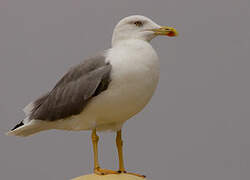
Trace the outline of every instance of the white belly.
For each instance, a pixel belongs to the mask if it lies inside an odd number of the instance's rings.
[[[80,115],[73,116],[66,122],[72,121],[66,125],[63,129],[78,130],[85,130],[95,128],[98,130],[109,130],[107,129],[115,130],[121,128],[122,124],[131,117],[143,109],[143,108],[148,102],[152,96],[157,85],[159,76],[159,68],[157,55],[151,45],[146,42],[137,41],[133,42],[127,42],[130,44],[125,44],[111,49],[108,53],[107,59],[112,66],[111,79],[108,89],[92,99]]]

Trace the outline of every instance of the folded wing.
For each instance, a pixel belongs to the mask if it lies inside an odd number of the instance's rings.
[[[81,64],[73,68],[67,73],[63,77],[50,92],[36,100],[36,101],[32,103],[32,107],[28,113],[30,120],[34,119],[48,121],[54,121],[60,119],[66,118],[73,115],[79,114],[84,108],[91,98],[99,94],[103,91],[107,89],[110,81],[110,77],[111,65],[105,61],[105,55],[99,55],[94,57],[93,57],[86,60]]]

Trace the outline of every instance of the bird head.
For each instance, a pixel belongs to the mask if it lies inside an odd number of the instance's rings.
[[[115,27],[113,34],[112,40],[112,44],[114,44],[119,41],[123,40],[134,39],[139,39],[144,40],[149,42],[150,41],[157,36],[162,35],[172,37],[179,35],[175,28],[167,26],[162,26],[157,24],[150,19],[144,16],[138,15],[132,15],[134,16],[129,16],[122,19]]]

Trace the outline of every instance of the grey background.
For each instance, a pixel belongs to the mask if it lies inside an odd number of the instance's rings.
[[[78,63],[88,56],[110,47],[111,36],[114,25],[123,17],[134,14],[140,14],[150,17],[158,23],[164,25],[175,25],[180,33],[180,37],[172,39],[163,37],[155,39],[152,43],[161,59],[161,77],[157,91],[147,107],[124,126],[124,133],[126,165],[128,170],[146,175],[154,180],[250,180],[250,86],[249,82],[250,74],[249,42],[250,38],[250,4],[248,0],[134,0],[127,1],[106,0],[0,0],[0,85],[0,130],[5,131],[14,126],[17,121],[23,119],[24,115],[21,110],[25,105],[50,89],[56,83],[69,67]],[[1,132],[0,137],[0,180],[60,180],[73,178],[92,171],[92,156],[89,132],[48,131],[25,139],[16,137],[7,137]],[[105,164],[105,168],[117,168],[114,134],[110,133],[102,133],[100,146],[101,150],[101,165]]]

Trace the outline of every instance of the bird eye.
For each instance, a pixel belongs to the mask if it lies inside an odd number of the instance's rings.
[[[140,27],[144,24],[140,21],[135,21],[134,24],[139,27]]]

